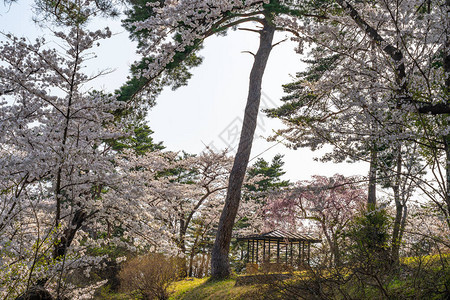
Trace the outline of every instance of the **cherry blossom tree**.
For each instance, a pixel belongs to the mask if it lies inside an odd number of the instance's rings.
[[[127,108],[116,96],[87,88],[89,82],[106,72],[86,76],[81,70],[93,56],[92,49],[101,39],[110,37],[110,30],[92,32],[79,25],[53,33],[59,41],[60,49],[52,49],[47,41],[40,38],[33,42],[4,33],[1,48],[0,86],[1,90],[0,123],[1,191],[0,225],[2,296],[13,298],[23,292],[39,287],[46,288],[58,297],[62,295],[70,296],[69,289],[76,293],[69,280],[73,270],[85,269],[89,274],[89,267],[96,265],[104,258],[87,255],[91,250],[110,244],[137,249],[149,249],[171,253],[175,240],[177,245],[186,245],[186,234],[194,219],[202,218],[207,231],[216,224],[221,202],[221,193],[226,187],[230,161],[226,154],[205,153],[198,157],[188,157],[179,161],[176,153],[154,151],[162,148],[148,139],[148,130],[144,133],[126,131],[135,129],[127,123],[127,118],[117,118],[116,112]],[[167,175],[167,170],[183,170],[177,174]],[[176,177],[188,173],[187,182]],[[120,235],[114,234],[114,229],[119,229]],[[128,139],[133,134],[136,139]]]
[[[130,184],[136,187],[136,182],[140,182],[138,202],[147,205],[145,211],[150,213],[154,221],[153,228],[165,228],[160,232],[167,236],[156,235],[153,233],[147,233],[147,237],[154,237],[154,247],[150,250],[169,253],[186,258],[186,275],[192,276],[194,259],[199,254],[208,256],[218,223],[225,198],[225,190],[227,189],[229,173],[233,162],[226,152],[216,153],[209,149],[197,156],[168,152],[153,152],[124,161],[125,165],[121,168],[131,170],[124,177],[128,179]],[[262,205],[255,197],[250,197],[245,202],[243,211],[238,214],[238,219],[252,219],[251,227],[244,230],[254,230],[263,219],[254,215],[254,211],[261,211]],[[246,184],[253,185],[265,178],[255,175],[245,180]],[[152,232],[149,228],[142,232]],[[120,197],[120,193],[112,197]],[[149,216],[143,220],[148,220]]]
[[[391,78],[394,83],[393,96],[395,103],[395,108],[412,114],[407,117],[420,120],[418,126],[420,133],[415,140],[419,142],[425,140],[425,144],[433,153],[433,170],[441,173],[435,178],[440,184],[439,192],[446,207],[441,210],[449,221],[449,188],[448,131],[448,122],[447,117],[450,112],[450,107],[448,103],[450,57],[448,32],[450,25],[448,18],[449,1],[414,1],[390,3],[386,1],[379,1],[376,6],[384,12],[372,20],[370,14],[367,18],[358,12],[358,8],[347,1],[337,1],[356,25],[366,34],[368,39],[377,45],[377,50],[388,57],[392,64]],[[445,179],[441,172],[442,165],[439,161],[444,153],[447,174]],[[376,29],[367,22],[374,24],[386,19],[386,29],[382,28]],[[429,130],[435,124],[442,130]],[[364,6],[360,9],[369,10],[368,6]],[[427,118],[426,114],[435,115]],[[388,28],[393,29],[390,33]],[[389,37],[384,38],[383,34]]]
[[[371,2],[341,1],[312,1],[310,7],[311,11],[322,16],[321,21],[316,23],[314,18],[306,25],[298,20],[292,20],[297,26],[298,37],[312,42],[310,69],[306,72],[300,73],[298,81],[286,86],[290,95],[285,98],[286,104],[278,109],[271,112],[272,116],[281,118],[287,126],[279,132],[295,147],[305,146],[316,149],[326,143],[334,145],[334,151],[323,158],[341,161],[346,159],[370,162],[369,183],[369,203],[376,203],[376,185],[384,178],[377,178],[378,170],[385,170],[383,175],[391,177],[398,187],[402,180],[412,180],[416,187],[423,190],[448,219],[448,182],[445,174],[448,163],[446,151],[448,124],[448,71],[445,63],[448,59],[448,35],[447,1],[375,1]],[[405,149],[416,149],[416,163],[425,162],[435,182],[425,181],[421,175],[423,166],[413,170],[406,167],[412,156],[404,157]],[[399,193],[395,191],[395,200],[401,212]],[[395,160],[385,158],[396,156]]]
[[[344,240],[344,234],[346,227],[353,217],[359,213],[364,209],[366,196],[365,187],[361,183],[361,178],[355,177],[347,177],[337,174],[329,178],[322,176],[313,176],[312,180],[298,182],[291,188],[287,191],[272,196],[265,207],[266,223],[266,228],[285,228],[289,230],[298,229],[325,237],[326,243],[331,254],[329,264],[336,265],[340,265],[340,254],[342,250],[340,248]]]
[[[95,57],[93,48],[103,39],[111,37],[110,29],[90,31],[76,21],[74,26],[63,27],[60,31],[54,31],[51,42],[39,37],[34,42],[8,34],[2,34],[0,77],[0,129],[1,185],[0,232],[2,248],[0,252],[2,286],[0,291],[5,298],[13,298],[23,292],[38,288],[46,288],[58,297],[76,292],[76,287],[71,284],[70,279],[74,270],[85,270],[89,275],[89,268],[98,264],[105,257],[88,255],[95,249],[110,244],[140,249],[164,241],[166,230],[159,227],[152,213],[143,211],[146,203],[138,202],[140,194],[134,187],[142,185],[140,181],[130,182],[123,179],[125,169],[120,168],[123,158],[118,152],[131,147],[136,153],[161,148],[148,139],[148,132],[131,132],[128,118],[117,118],[117,112],[128,109],[123,101],[118,101],[116,96],[89,88],[91,81],[109,72],[104,71],[88,76],[82,72],[91,58]],[[154,156],[155,172],[164,171],[155,167],[163,166],[159,156]],[[121,228],[122,236],[111,234],[111,228]],[[57,44],[59,48],[51,48],[52,42]],[[137,140],[128,139],[133,134]],[[121,197],[114,197],[119,190]],[[143,238],[151,232],[151,238]]]
[[[141,75],[148,78],[148,87],[152,81],[165,75],[172,65],[184,59],[199,48],[203,40],[212,35],[222,33],[230,28],[234,28],[242,24],[249,24],[257,25],[257,29],[249,28],[239,28],[246,31],[257,32],[260,36],[260,44],[257,52],[252,54],[255,59],[250,75],[249,90],[239,145],[232,170],[230,174],[226,200],[217,232],[215,244],[212,253],[212,277],[217,278],[224,278],[230,274],[228,259],[228,255],[233,226],[239,206],[241,195],[241,190],[249,159],[255,129],[261,94],[262,77],[272,48],[279,43],[273,43],[274,31],[291,31],[288,21],[283,22],[284,18],[306,14],[301,8],[298,1],[259,0],[245,1],[232,1],[151,1],[146,4],[150,15],[147,19],[130,24],[134,33],[145,32],[145,39],[140,39],[140,47],[139,52],[147,63]],[[136,96],[145,89],[145,85],[140,89],[136,90]]]
[[[85,87],[91,80],[105,73],[89,76],[82,73],[82,69],[88,59],[92,57],[90,50],[98,41],[112,35],[108,29],[92,32],[77,26],[53,34],[62,42],[61,50],[50,48],[45,39],[40,38],[33,42],[4,33],[1,48],[0,86],[2,98],[0,114],[0,131],[2,194],[0,230],[5,251],[17,259],[6,262],[3,266],[22,265],[16,279],[23,282],[17,290],[28,289],[35,284],[56,284],[57,295],[62,287],[62,272],[77,255],[69,251],[79,233],[103,209],[101,199],[105,188],[117,182],[110,147],[103,141],[125,135],[120,129],[120,122],[116,123],[111,112],[119,108],[120,104],[110,95],[94,90],[89,91]],[[42,270],[37,270],[39,263]]]
[[[190,260],[190,265],[188,269],[192,269],[192,261],[197,248],[205,239],[213,227],[216,227],[224,197],[223,192],[227,188],[229,172],[231,168],[232,160],[228,157],[226,152],[214,153],[211,149],[197,156],[187,156],[179,158],[172,156],[167,163],[167,169],[158,174],[149,173],[145,184],[158,188],[145,192],[144,197],[151,197],[153,204],[153,208],[163,213],[158,218],[162,225],[168,228],[180,256],[185,257],[189,254]],[[144,176],[142,170],[138,170],[138,176]],[[142,165],[145,169],[147,165]],[[189,245],[191,249],[188,251]]]

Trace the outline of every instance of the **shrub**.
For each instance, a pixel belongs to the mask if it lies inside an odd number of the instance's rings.
[[[171,283],[179,279],[183,268],[181,259],[173,257],[167,257],[162,254],[154,253],[150,253],[146,255],[134,258],[124,264],[119,274],[121,289],[122,291],[132,293],[142,297],[144,299],[168,299],[171,293],[169,288]]]
[[[350,240],[350,245],[347,250],[347,254],[351,264],[355,267],[357,264],[361,268],[363,273],[370,273],[375,271],[386,272],[391,264],[390,249],[389,243],[391,238],[389,232],[391,225],[389,216],[385,210],[379,209],[365,213],[361,216],[355,218],[346,235]]]

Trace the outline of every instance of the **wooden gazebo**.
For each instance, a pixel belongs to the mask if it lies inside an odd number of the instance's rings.
[[[311,248],[311,244],[321,242],[321,240],[308,234],[304,234],[289,232],[282,230],[276,230],[265,233],[236,238],[238,242],[247,244],[241,246],[241,260],[245,260],[247,264],[262,265],[268,265],[273,264],[280,265],[284,264],[294,267],[301,268],[302,266],[310,264]],[[247,250],[244,256],[244,247]]]

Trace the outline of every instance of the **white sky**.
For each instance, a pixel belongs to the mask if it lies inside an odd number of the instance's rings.
[[[158,97],[157,104],[150,113],[148,119],[149,126],[155,131],[154,137],[156,141],[162,141],[169,150],[184,150],[191,153],[200,153],[209,144],[217,149],[232,148],[237,146],[240,127],[247,96],[249,75],[253,59],[251,55],[241,52],[246,51],[256,52],[258,45],[258,36],[254,33],[243,31],[230,31],[226,37],[212,37],[206,40],[204,49],[199,54],[205,59],[201,66],[192,70],[193,76],[188,85],[175,91],[167,89]],[[311,175],[322,175],[329,176],[338,173],[348,176],[357,174],[366,175],[368,170],[367,164],[339,164],[315,162],[313,158],[321,155],[305,149],[293,151],[280,144],[267,142],[263,137],[269,136],[272,131],[281,127],[280,121],[268,119],[260,112],[256,138],[253,147],[251,158],[259,155],[269,161],[277,153],[284,154],[286,178],[293,181],[309,179]],[[98,56],[86,70],[88,74],[104,69],[116,69],[113,73],[100,78],[93,82],[97,89],[101,88],[111,91],[119,87],[126,80],[130,64],[136,59],[135,44],[129,41],[128,34],[120,25],[120,20],[101,20],[91,24],[92,29],[98,29],[108,26],[114,34],[112,38],[102,42],[96,52]],[[301,57],[294,52],[292,43],[286,42],[275,47],[270,56],[263,82],[262,107],[274,107],[280,104],[283,93],[281,85],[290,82],[293,75],[302,69]],[[29,0],[21,0],[9,7],[0,3],[0,31],[9,32],[32,39],[46,33],[32,22],[32,15]],[[275,42],[285,38],[285,34],[276,34]],[[50,35],[46,34],[47,40],[51,39]]]

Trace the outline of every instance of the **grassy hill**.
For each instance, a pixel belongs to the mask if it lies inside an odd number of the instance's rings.
[[[171,293],[169,300],[190,300],[213,299],[229,300],[234,299],[252,300],[263,299],[299,299],[299,295],[303,299],[347,299],[394,299],[399,300],[414,299],[449,299],[450,281],[450,254],[403,258],[401,269],[397,272],[367,276],[346,268],[336,269],[331,268],[280,274],[261,274],[250,276],[241,275],[222,281],[212,281],[207,278],[200,279],[196,278],[186,278],[171,284],[169,289]],[[96,299],[122,300],[141,299],[128,294],[114,294],[105,290]]]
[[[262,294],[267,288],[260,284],[245,286],[235,286],[236,282],[236,278],[232,278],[224,281],[209,281],[208,278],[187,278],[183,280],[175,282],[172,286],[172,294],[169,300],[188,300],[211,299],[247,299],[245,300],[261,299]],[[128,294],[121,294],[111,293],[105,288],[96,299],[109,300],[133,300],[142,299],[139,297],[134,297]]]
[[[222,281],[208,281],[208,278],[199,279],[193,278],[187,278],[187,279],[174,283],[174,293],[170,299],[173,300],[186,300],[209,299],[245,299],[249,300],[254,299],[261,299],[261,291],[265,289],[262,285],[239,286],[235,286],[236,278],[234,278]]]

